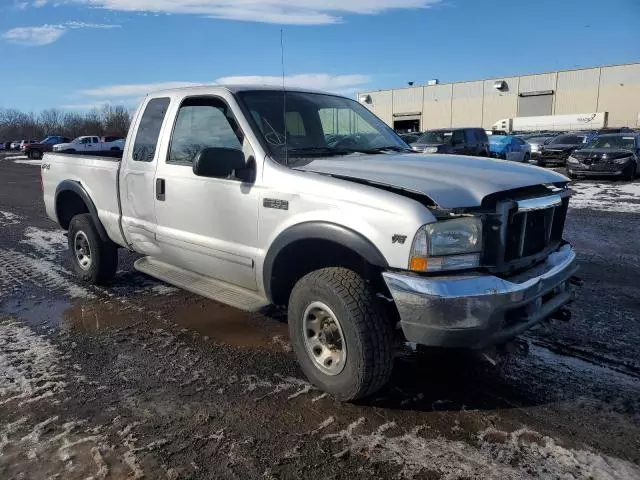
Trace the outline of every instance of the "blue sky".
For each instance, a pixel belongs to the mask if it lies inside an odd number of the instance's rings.
[[[640,61],[640,0],[383,0],[0,0],[0,106],[36,111],[51,107],[82,110],[107,102],[132,106],[144,93],[161,87],[226,81],[262,83],[276,82],[280,73],[280,28],[284,29],[287,83],[354,95],[358,91],[402,86],[411,81],[421,84],[434,77],[444,82]]]

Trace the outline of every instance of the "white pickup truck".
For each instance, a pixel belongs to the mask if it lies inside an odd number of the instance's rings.
[[[388,126],[357,102],[335,95],[299,90],[280,91],[263,87],[208,86],[164,91],[146,97],[135,114],[122,158],[46,153],[41,168],[47,215],[66,231],[75,270],[86,282],[105,283],[116,274],[118,246],[143,255],[134,263],[137,270],[190,291],[248,311],[257,311],[270,304],[287,306],[291,340],[302,370],[313,383],[344,401],[367,396],[384,386],[391,374],[395,347],[407,341],[428,347],[462,348],[479,351],[509,342],[520,333],[549,318],[568,319],[577,267],[573,248],[562,238],[570,194],[565,176],[532,166],[475,157],[415,154]]]
[[[82,152],[86,153],[111,151],[114,152],[123,152],[125,141],[122,139],[118,139],[111,141],[102,137],[94,136],[82,136],[73,140],[69,143],[61,143],[53,146],[53,151],[56,152],[71,153]]]

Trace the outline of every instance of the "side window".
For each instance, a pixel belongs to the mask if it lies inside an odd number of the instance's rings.
[[[197,155],[202,149],[210,147],[230,148],[241,150],[244,137],[229,107],[221,100],[210,98],[192,98],[184,101],[179,110],[173,132],[169,154],[167,158],[167,163],[191,164]]]
[[[93,143],[99,143],[99,141],[98,137],[93,137],[92,139]]]
[[[137,161],[152,162],[155,157],[155,153],[162,124],[164,119],[170,102],[170,98],[157,98],[149,101],[144,112],[137,131],[133,151],[133,160]]]
[[[455,144],[464,144],[465,142],[465,137],[464,130],[457,130],[453,132],[452,137],[452,142]]]

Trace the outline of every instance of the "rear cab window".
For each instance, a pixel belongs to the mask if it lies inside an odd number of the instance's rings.
[[[155,98],[149,101],[146,107],[137,130],[132,157],[134,161],[151,162],[154,160],[159,136],[170,102],[169,98],[164,97],[162,98]]]

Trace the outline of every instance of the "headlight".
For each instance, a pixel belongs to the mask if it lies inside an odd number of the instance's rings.
[[[438,151],[438,147],[427,147],[426,149],[425,147],[424,153],[437,153]]]
[[[567,163],[575,164],[579,163],[579,160],[572,156],[569,156],[567,160]]]
[[[630,160],[630,156],[626,156],[628,157],[625,157],[614,159],[614,162],[617,164],[623,164]]]
[[[531,147],[531,152],[539,152],[540,150],[540,145],[532,144]]]
[[[417,233],[413,242],[409,264],[409,269],[416,271],[433,271],[461,269],[478,267],[480,263],[480,254],[482,250],[482,223],[479,218],[471,217],[465,217],[456,219],[441,221],[423,226]]]

